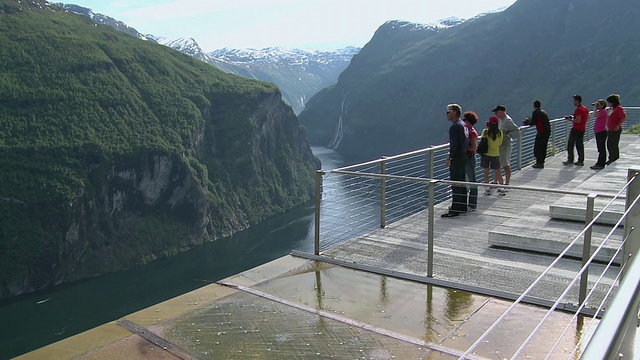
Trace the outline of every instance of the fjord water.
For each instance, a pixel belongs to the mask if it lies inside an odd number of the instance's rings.
[[[61,286],[52,291],[22,296],[0,305],[0,359],[11,358],[65,338],[184,293],[283,256],[294,250],[313,252],[313,232],[314,204],[311,202],[269,219],[232,236],[200,246],[183,253],[128,270]],[[344,162],[338,154],[326,148],[314,147],[313,152],[321,160],[323,169],[330,169],[342,166]]]

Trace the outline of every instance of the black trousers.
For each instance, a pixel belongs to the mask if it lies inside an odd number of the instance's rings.
[[[547,152],[548,143],[550,135],[550,131],[537,132],[534,145],[534,155],[537,164],[544,164],[546,158]]]
[[[607,146],[606,146],[609,153],[609,161],[612,162],[619,158],[619,142],[622,131],[622,129],[615,131],[608,131]]]
[[[583,141],[584,135],[584,131],[580,131],[575,129],[571,129],[569,136],[567,147],[568,155],[568,161],[573,162],[574,158],[574,147],[576,148],[578,155],[578,161],[583,163],[584,159],[584,145]]]
[[[466,186],[452,185],[452,204],[450,212],[462,213],[467,211],[467,191]],[[467,156],[466,153],[454,156],[451,162],[449,170],[450,172],[450,179],[454,181],[466,181],[466,166]]]
[[[606,150],[607,142],[607,138],[608,132],[606,130],[599,132],[595,133],[596,142],[597,146],[598,154],[598,159],[596,165],[604,167],[606,164],[607,148]]]

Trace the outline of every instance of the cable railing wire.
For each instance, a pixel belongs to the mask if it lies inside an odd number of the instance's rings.
[[[543,277],[547,275],[550,271],[569,251],[573,247],[595,222],[600,217],[603,212],[601,211],[565,248],[530,285],[503,313],[467,350],[459,359],[463,359],[468,355],[499,325],[513,310],[541,281]],[[626,183],[624,187],[617,193],[617,197],[628,188],[633,180],[633,179]],[[608,235],[609,237],[622,220],[622,218],[611,231]],[[582,273],[585,270],[581,270]]]

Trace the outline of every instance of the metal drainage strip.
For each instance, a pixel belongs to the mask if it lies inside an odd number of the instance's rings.
[[[181,359],[187,360],[188,359],[195,360],[199,360],[200,358],[193,354],[192,354],[167,340],[136,324],[128,320],[121,320],[117,322],[119,325],[140,336],[144,339],[154,344],[164,350],[169,352],[175,356]]]
[[[366,330],[405,342],[420,346],[449,355],[460,357],[464,356],[464,351],[460,351],[455,349],[434,343],[425,341],[421,339],[409,336],[392,331],[332,313],[289,301],[251,288],[223,281],[219,281],[215,283],[225,286],[267,299],[278,303],[320,316]],[[475,355],[468,354],[463,359],[478,360],[487,360],[486,358]]]

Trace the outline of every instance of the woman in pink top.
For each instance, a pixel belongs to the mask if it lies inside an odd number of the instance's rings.
[[[609,159],[606,163],[608,166],[619,158],[619,142],[622,131],[622,126],[626,119],[626,114],[620,103],[620,98],[618,94],[611,94],[606,100],[612,110],[608,118],[607,125],[608,136],[607,141],[607,149],[609,153]]]
[[[593,114],[596,119],[594,125],[594,130],[598,153],[598,159],[595,165],[594,165],[589,168],[596,170],[604,169],[606,162],[606,157],[607,153],[606,149],[607,131],[606,124],[608,119],[608,115],[606,109],[606,103],[604,99],[600,99],[593,103],[594,109]]]

